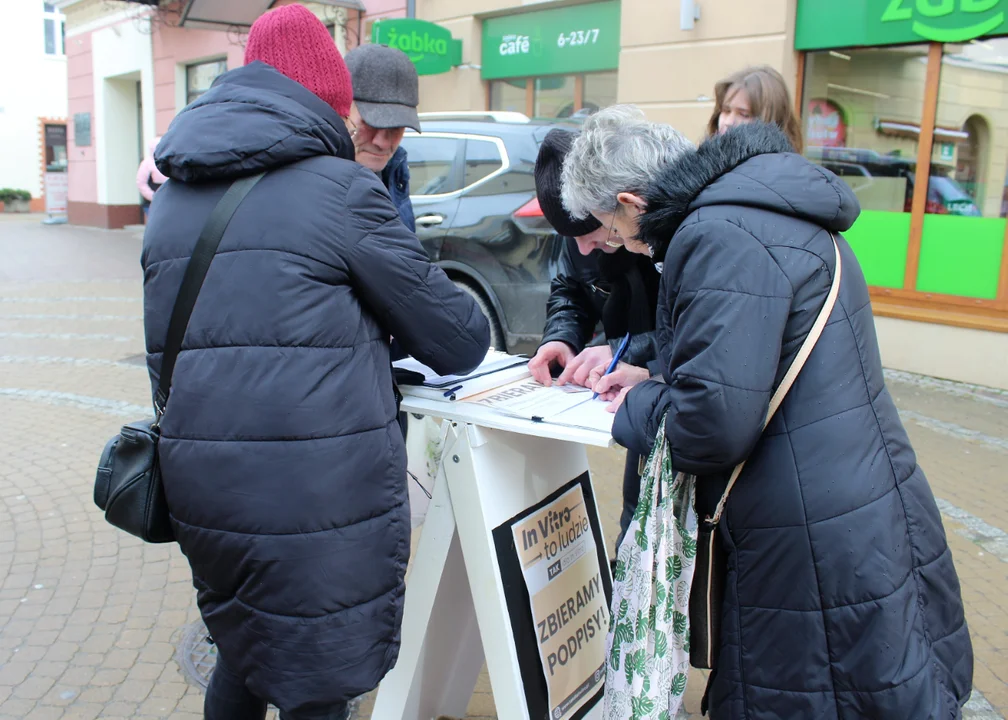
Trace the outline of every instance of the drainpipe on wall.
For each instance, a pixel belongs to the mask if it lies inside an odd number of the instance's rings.
[[[415,18],[416,4],[416,0],[407,0],[406,9],[406,18]]]

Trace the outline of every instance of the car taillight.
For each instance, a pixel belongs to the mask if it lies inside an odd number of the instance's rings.
[[[515,223],[521,231],[527,234],[533,234],[537,235],[550,234],[554,232],[553,228],[545,218],[537,198],[533,198],[511,213]]]
[[[537,197],[533,197],[532,199],[516,210],[513,214],[515,218],[532,218],[536,217],[541,218],[543,214]]]

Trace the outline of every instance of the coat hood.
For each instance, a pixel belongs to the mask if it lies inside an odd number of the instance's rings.
[[[197,182],[226,180],[252,174],[320,155],[329,155],[354,160],[353,144],[344,123],[335,110],[302,85],[288,78],[264,63],[255,62],[221,75],[210,90],[184,109],[174,120],[156,148],[155,161],[159,170],[170,178],[185,182]]]
[[[735,127],[723,134],[712,137],[683,155],[661,172],[644,192],[647,208],[640,220],[640,237],[651,245],[656,259],[664,256],[668,243],[688,215],[699,208],[714,205],[734,205],[763,209],[815,223],[830,231],[840,232],[848,230],[860,213],[859,202],[849,186],[832,173],[795,153],[787,137],[776,125],[754,122]]]

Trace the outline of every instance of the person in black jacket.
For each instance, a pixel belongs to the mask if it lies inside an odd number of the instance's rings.
[[[629,367],[627,373],[645,379],[650,376],[647,366],[656,359],[654,326],[660,276],[649,257],[625,251],[593,217],[575,221],[563,208],[560,195],[560,180],[563,161],[576,135],[573,131],[557,128],[547,134],[540,148],[535,167],[537,197],[545,218],[564,239],[559,264],[547,304],[547,319],[541,345],[528,366],[534,378],[547,386],[552,382],[551,369],[562,370],[556,382],[586,385],[590,371],[597,365],[610,363],[625,335],[631,336],[624,360]],[[631,451],[626,458],[623,485],[623,499],[618,546],[633,516],[639,495],[639,456]],[[601,321],[605,337],[602,344],[591,344],[596,327]]]
[[[406,228],[378,175],[354,161],[354,147],[345,123],[352,97],[348,71],[325,26],[302,5],[287,5],[261,16],[248,35],[245,66],[221,75],[210,90],[176,116],[156,151],[157,166],[170,180],[157,192],[143,244],[145,336],[152,387],[156,387],[169,318],[188,260],[212,208],[235,179],[266,171],[228,225],[192,313],[161,427],[160,460],[164,488],[179,546],[190,563],[200,611],[219,651],[206,699],[207,720],[264,718],[269,701],[285,720],[345,719],[349,700],[374,689],[398,658],[410,535],[405,446],[398,422],[389,359],[389,338],[439,373],[467,373],[484,358],[490,342],[489,325],[473,300],[430,263],[414,234]]]
[[[696,475],[696,512],[701,519],[712,514],[737,463],[747,462],[728,498],[717,532],[728,559],[719,649],[705,701],[714,720],[776,720],[783,718],[954,720],[971,694],[973,656],[958,579],[936,503],[885,384],[867,285],[855,255],[842,236],[861,212],[853,191],[835,175],[797,155],[781,128],[760,122],[740,125],[693,148],[684,137],[659,170],[616,152],[639,127],[622,127],[610,117],[587,122],[564,167],[564,201],[574,216],[590,213],[623,237],[646,243],[655,257],[664,259],[657,323],[662,380],[648,380],[624,390],[612,434],[620,444],[646,455],[652,448],[663,416],[672,470]],[[762,428],[771,398],[823,305],[838,269],[834,239],[842,264],[838,299],[821,337],[766,431]]]

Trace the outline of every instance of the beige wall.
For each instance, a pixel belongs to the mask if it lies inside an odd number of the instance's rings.
[[[697,0],[701,14],[692,31],[680,30],[679,3],[666,0],[624,0],[622,6],[619,102],[639,104],[651,119],[672,124],[694,140],[702,139],[713,105],[713,86],[719,79],[747,65],[768,64],[781,71],[794,95],[797,67],[793,48],[794,0]]]
[[[875,321],[883,365],[890,368],[946,379],[1008,390],[1008,374],[1005,370],[1005,359],[1008,355],[1008,334],[933,324],[876,316]]]
[[[418,17],[436,22],[449,30],[454,38],[462,40],[462,65],[447,73],[421,77],[419,87],[421,112],[432,111],[485,110],[485,89],[480,77],[482,27],[481,22],[470,15],[454,18],[434,20],[419,12],[431,3],[417,0]]]

